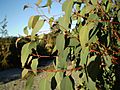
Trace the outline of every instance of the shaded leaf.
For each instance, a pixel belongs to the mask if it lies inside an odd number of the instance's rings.
[[[54,90],[56,89],[57,83],[55,77],[52,77],[51,82],[51,89]]]

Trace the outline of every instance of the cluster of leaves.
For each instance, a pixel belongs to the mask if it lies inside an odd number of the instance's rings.
[[[62,90],[75,90],[79,89],[92,90],[98,89],[99,90],[112,89],[116,88],[115,85],[117,77],[115,73],[114,65],[115,66],[120,64],[119,58],[120,52],[120,8],[119,6],[120,2],[117,0],[66,0],[62,5],[62,10],[65,14],[57,20],[56,21],[50,18],[49,21],[50,26],[54,29],[53,25],[57,23],[57,27],[56,27],[59,32],[57,35],[55,44],[52,53],[57,52],[57,56],[55,61],[54,64],[55,69],[59,72],[55,72],[49,73],[47,78],[43,78],[40,82],[40,90],[51,90],[49,89],[55,90],[53,89]],[[24,30],[25,34],[28,35],[28,31],[27,28],[31,29],[32,30],[31,35],[31,41],[23,46],[22,49],[22,54],[21,58],[23,68],[25,64],[25,62],[29,63],[31,60],[31,69],[36,76],[37,72],[38,58],[34,58],[34,56],[30,56],[28,59],[28,56],[32,53],[32,49],[37,50],[36,46],[41,42],[41,38],[40,40],[41,35],[35,36],[36,33],[40,30],[43,25],[45,21],[40,15],[36,15],[38,16],[31,16],[29,20],[28,25]],[[30,71],[27,69],[25,67],[22,73],[22,77],[23,77]],[[27,90],[32,84],[32,78],[30,78],[26,85],[27,85]],[[43,7],[47,7],[50,8],[52,3],[51,4],[52,0],[48,0],[47,4]],[[81,67],[81,69],[79,70],[73,70],[72,72],[68,72],[69,67],[70,68],[76,68]],[[71,62],[71,65],[66,64],[69,58]],[[37,5],[38,6],[39,6],[42,0],[38,0]],[[75,27],[72,27],[72,24],[75,24]],[[37,7],[40,8],[42,7]]]

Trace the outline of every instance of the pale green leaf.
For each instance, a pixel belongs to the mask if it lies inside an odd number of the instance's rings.
[[[88,58],[87,59],[89,52],[89,47],[85,47],[85,49],[81,51],[80,57],[81,59],[80,64],[82,65],[86,64],[86,62]]]
[[[89,58],[89,60],[90,62],[96,60],[94,59],[98,56],[95,55]]]
[[[35,41],[31,41],[28,48],[29,48],[29,50],[35,49],[36,50],[37,45]]]
[[[93,28],[95,24],[92,22],[90,23],[89,23],[81,28],[79,35],[80,41],[82,48],[83,50],[86,46],[86,44],[88,44],[89,37],[89,33],[92,28]]]
[[[120,11],[119,9],[117,16],[119,23],[120,21]]]
[[[108,13],[111,7],[112,7],[112,3],[110,1],[107,6],[106,12]]]
[[[73,90],[72,83],[69,77],[67,75],[61,82],[60,86],[60,90]]]
[[[97,5],[98,0],[91,0],[91,1],[93,5]]]
[[[38,20],[35,25],[33,29],[31,34],[31,38],[33,38],[37,32],[41,29],[44,24],[44,20]]]
[[[37,75],[37,69],[38,63],[38,59],[33,59],[32,62],[31,67],[35,75]]]
[[[94,10],[95,7],[92,5],[87,5],[84,7],[83,8],[80,13],[82,16],[83,16],[88,13],[90,13],[90,11]]]
[[[23,69],[22,74],[22,78],[24,78],[28,73],[28,69]]]
[[[30,43],[25,44],[22,48],[21,55],[22,68],[23,66],[24,68],[25,63],[27,60],[29,54],[31,54],[31,50],[28,49],[30,48],[28,48]]]
[[[32,27],[32,23],[33,23],[34,16],[32,16],[29,18],[28,25],[29,29],[33,28]]]
[[[28,30],[27,25],[24,29],[24,34],[28,35]]]
[[[39,89],[40,90],[51,90],[51,88],[49,80],[45,78],[44,78],[40,80]]]
[[[96,85],[96,83],[95,82],[91,80],[92,79],[88,77],[87,88],[88,86],[89,90],[97,90]]]
[[[76,39],[78,38],[70,38],[69,46],[77,46],[81,43]]]
[[[34,79],[34,75],[32,73],[27,79],[26,85],[24,90],[32,90],[32,87]]]
[[[56,39],[56,48],[60,54],[64,49],[65,43],[65,39],[63,34],[59,34]]]
[[[70,1],[67,0],[63,3],[63,5],[62,5],[62,9],[65,12],[65,15],[63,17],[59,18],[59,23],[62,27],[60,27],[62,31],[63,30],[66,29],[67,30],[70,22],[70,17],[71,17],[72,7],[73,6],[73,0],[70,0]],[[64,28],[63,28],[64,27]]]

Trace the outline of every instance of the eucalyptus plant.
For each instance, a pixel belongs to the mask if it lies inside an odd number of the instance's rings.
[[[60,16],[56,21],[53,17],[48,18],[46,15],[37,15],[31,16],[28,22],[28,27],[27,25],[24,29],[24,33],[29,36],[29,28],[31,31],[31,41],[27,43],[22,47],[21,58],[22,65],[23,69],[22,76],[23,78],[28,72],[29,74],[30,69],[24,68],[26,62],[27,63],[31,62],[31,67],[32,75],[28,80],[26,88],[28,90],[30,90],[33,80],[33,75],[37,75],[37,71],[38,59],[41,57],[34,57],[33,54],[32,49],[37,50],[36,46],[42,41],[41,39],[42,35],[35,36],[46,22],[50,24],[50,26],[53,30],[57,30],[59,31],[56,37],[55,42],[55,44],[52,53],[57,52],[56,60],[53,62],[55,70],[51,71],[51,73],[48,73],[48,77],[46,78],[41,79],[40,83],[40,90],[55,90],[53,89],[60,90],[96,90],[96,89],[100,90],[104,90],[115,89],[119,88],[119,83],[120,81],[118,80],[120,76],[115,73],[119,72],[120,71],[115,69],[116,66],[119,66],[120,62],[120,27],[120,6],[119,8],[120,2],[117,0],[65,0],[62,4],[62,11],[64,12],[64,16]],[[51,0],[47,0],[47,1],[46,5],[42,6],[41,4],[42,0],[38,0],[36,3],[37,8],[41,8],[48,7],[49,12],[50,11],[53,1]],[[61,3],[62,0],[58,0],[58,3]],[[58,24],[57,25],[54,29],[54,24]],[[67,64],[69,60],[70,64]],[[73,26],[74,23],[74,28]]]

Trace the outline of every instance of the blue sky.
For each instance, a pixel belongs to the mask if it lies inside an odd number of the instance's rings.
[[[23,29],[28,23],[28,19],[29,21],[30,16],[34,15],[38,15],[38,13],[34,10],[30,8],[30,9],[23,10],[24,5],[26,4],[30,4],[34,7],[35,5],[34,4],[38,1],[36,0],[0,0],[0,20],[1,22],[6,15],[7,17],[8,25],[7,27],[9,36],[13,36],[24,35],[23,30]],[[48,9],[46,8],[42,9],[45,15],[47,15],[49,17],[53,15],[60,14],[61,12],[61,4],[59,4],[54,0],[54,2],[53,2],[50,14],[48,13]],[[42,29],[42,31],[49,30],[49,25],[47,24],[46,23]],[[43,1],[42,4],[42,5],[46,5],[44,4],[48,1],[46,0],[41,0]]]

